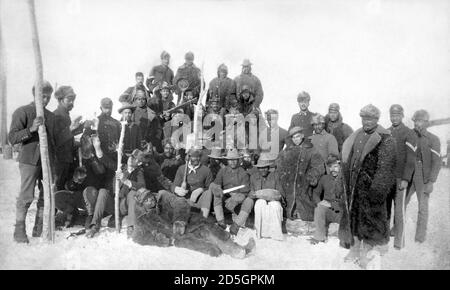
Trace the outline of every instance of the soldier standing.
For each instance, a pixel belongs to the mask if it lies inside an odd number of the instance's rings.
[[[408,186],[407,190],[406,205],[408,204],[413,194],[416,193],[419,207],[416,232],[415,237],[415,242],[423,243],[426,239],[428,216],[428,206],[430,195],[433,190],[433,185],[436,181],[441,167],[440,149],[440,141],[438,137],[427,130],[430,118],[428,112],[424,110],[419,110],[414,113],[412,120],[414,121],[414,132],[417,137],[417,141],[415,166],[412,181]]]
[[[404,231],[404,223],[405,191],[408,185],[411,181],[415,166],[416,152],[416,136],[412,130],[404,125],[402,121],[404,116],[402,106],[395,104],[390,107],[390,118],[392,125],[389,129],[396,142],[396,177],[396,185],[392,188],[391,192],[388,196],[387,202],[388,220],[390,220],[392,203],[394,201],[394,227],[391,231],[391,236],[394,235],[394,247],[400,249],[404,247],[405,240]]]
[[[311,123],[314,129],[314,133],[311,137],[311,142],[316,149],[322,157],[325,162],[330,155],[339,156],[338,148],[338,144],[335,137],[324,130],[325,123],[325,119],[322,115],[318,114],[314,115]]]
[[[350,253],[345,257],[345,261],[358,261],[364,269],[367,264],[367,254],[373,247],[386,245],[389,240],[389,223],[387,217],[387,210],[386,201],[388,193],[395,183],[395,169],[396,157],[395,139],[391,136],[389,131],[378,125],[380,110],[371,104],[361,108],[362,128],[355,132],[344,142],[342,151],[343,171],[347,207],[344,210],[340,225],[341,244],[347,246],[351,245]]]
[[[312,135],[313,131],[311,124],[313,114],[309,110],[310,100],[310,96],[307,92],[303,91],[298,94],[297,99],[298,104],[300,109],[300,112],[293,115],[291,119],[291,124],[290,122],[289,130],[296,126],[303,128],[303,133],[305,138],[309,138]]]
[[[32,235],[34,237],[39,237],[42,233],[44,206],[42,180],[42,172],[39,145],[38,127],[45,123],[48,139],[50,162],[53,166],[56,136],[55,117],[53,113],[45,109],[50,100],[53,89],[48,81],[43,82],[42,90],[44,113],[44,118],[36,117],[36,110],[34,102],[18,108],[13,114],[9,134],[9,140],[12,145],[18,144],[22,144],[18,159],[21,179],[20,191],[16,201],[16,221],[14,235],[14,240],[19,243],[28,243],[29,241],[26,232],[25,222],[28,209],[33,201],[34,197],[36,183],[38,183],[39,193],[35,223]],[[35,97],[35,87],[33,86],[32,92]]]
[[[226,104],[226,100],[231,93],[236,93],[236,85],[235,81],[228,77],[228,68],[225,64],[221,64],[218,68],[217,73],[217,77],[212,80],[209,84],[208,96],[206,102],[208,104],[212,98],[219,98],[219,103],[221,108],[225,108]]]
[[[83,124],[80,123],[81,117],[82,116],[76,117],[72,123],[70,116],[70,112],[73,108],[76,95],[72,87],[68,86],[60,86],[55,93],[55,97],[58,101],[58,107],[54,112],[57,131],[58,146],[56,148],[56,182],[55,180],[57,190],[63,190],[66,182],[72,178],[74,168],[76,147],[74,137],[75,136],[83,132]]]
[[[333,135],[336,139],[338,144],[338,149],[340,153],[342,150],[342,146],[344,142],[353,132],[352,128],[348,125],[343,122],[343,118],[340,112],[340,107],[338,103],[333,103],[329,105],[328,113],[325,117],[325,127],[327,132]]]
[[[236,86],[236,94],[240,96],[242,92],[245,85],[251,90],[254,95],[254,107],[259,108],[263,100],[264,94],[262,86],[260,81],[258,77],[252,74],[252,64],[248,59],[244,59],[242,66],[242,73],[234,79]]]
[[[199,96],[200,92],[201,83],[200,76],[201,72],[199,68],[194,64],[194,54],[191,52],[187,52],[185,55],[185,63],[181,66],[178,69],[173,82],[174,85],[177,85],[179,80],[183,79],[187,80],[189,85],[188,89],[192,91],[193,96],[196,98]],[[180,97],[181,93],[178,87],[177,93]]]
[[[165,82],[169,85],[173,85],[174,74],[172,70],[169,66],[170,62],[170,55],[167,51],[163,51],[160,56],[161,64],[153,67],[150,72],[148,78],[146,82],[147,88],[152,92],[154,92],[155,87],[160,86]],[[158,94],[158,92],[155,93]]]

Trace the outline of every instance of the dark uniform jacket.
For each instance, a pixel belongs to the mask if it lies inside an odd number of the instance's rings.
[[[101,114],[98,118],[99,122],[97,130],[98,136],[101,143],[101,147],[102,151],[107,153],[116,152],[116,148],[118,144],[120,136],[121,126],[120,122],[110,116],[104,115],[106,114]]]
[[[300,126],[304,129],[303,134],[307,137],[311,136],[313,133],[313,128],[311,124],[313,113],[308,110],[305,113],[301,112],[297,113],[292,116],[290,125],[288,130],[296,126]]]
[[[122,198],[126,198],[129,192],[133,190],[134,191],[136,191],[141,188],[145,188],[145,180],[143,170],[141,167],[138,167],[131,172],[129,172],[126,168],[124,171],[124,177],[128,179],[131,183],[131,187],[129,187],[125,184],[121,184],[120,188],[119,197]]]
[[[417,137],[417,147],[416,149],[417,159],[422,161],[423,165],[423,172],[424,184],[436,181],[441,167],[440,146],[440,142],[439,138],[435,135],[431,133],[425,130],[420,134],[414,131]]]
[[[161,65],[154,66],[151,70],[149,75],[154,77],[153,80],[151,78],[147,79],[146,84],[148,89],[151,91],[159,84],[163,82],[167,82],[168,86],[173,84],[174,74],[171,68],[167,66],[165,66],[161,64]]]
[[[201,84],[200,76],[201,70],[194,65],[196,64],[189,65],[185,63],[186,64],[184,64],[178,68],[177,72],[173,81],[173,84],[176,85],[179,79],[184,78],[188,80],[189,84],[189,85],[188,89],[192,90],[194,97],[198,97],[199,96]],[[180,96],[181,92],[177,86],[176,91],[177,89],[177,94]]]
[[[343,191],[342,179],[342,175],[338,175],[336,178],[330,175],[332,174],[328,174],[322,176],[317,186],[313,191],[313,199],[316,205],[321,201],[325,200],[331,203],[333,208],[338,209],[342,195]]]
[[[175,178],[178,169],[183,163],[184,165],[184,160],[180,158],[180,159],[174,158],[176,157],[173,157],[169,158],[164,158],[164,159],[161,164],[161,170],[164,176],[168,178],[169,180],[173,181]]]
[[[417,139],[416,135],[413,130],[407,127],[402,123],[395,127],[391,126],[388,130],[390,130],[392,135],[396,141],[396,178],[404,180],[410,182],[415,168],[416,150]]]
[[[141,147],[141,141],[143,140],[142,135],[140,128],[136,123],[132,122],[125,126],[124,145],[123,147],[124,153],[131,153],[133,150],[142,148]]]
[[[250,74],[246,74],[242,73],[241,75],[237,76],[234,80],[236,84],[236,94],[238,97],[241,93],[242,89],[244,85],[249,86],[251,90],[255,97],[254,106],[258,108],[259,108],[263,100],[264,94],[262,86],[260,81],[259,78],[251,73]]]
[[[39,137],[38,132],[31,133],[29,129],[32,125],[33,121],[36,117],[36,111],[34,102],[32,103],[18,108],[13,114],[9,134],[9,142],[13,145],[18,144],[22,145],[19,153],[18,162],[31,165],[40,165],[40,156]],[[46,109],[44,109],[45,124],[47,133],[49,150],[50,163],[53,164],[55,157],[54,158],[56,142],[56,127],[54,114]]]
[[[386,244],[389,240],[390,227],[387,217],[387,206],[386,202],[387,196],[391,188],[395,185],[396,144],[395,139],[391,136],[389,131],[378,125],[374,132],[370,134],[365,133],[361,128],[355,132],[344,142],[342,150],[342,164],[347,208],[344,211],[340,226],[340,232],[344,232],[347,234],[340,234],[341,242],[346,245],[353,243],[353,236],[355,236],[371,245],[381,245]]]
[[[71,121],[69,113],[64,107],[60,106],[54,111],[56,126],[57,137],[56,137],[58,141],[56,149],[56,157],[58,162],[63,163],[73,163],[75,154],[75,143],[74,136],[81,134],[83,130],[83,126],[80,126],[76,129],[72,131],[70,129]]]
[[[220,100],[220,106],[224,109],[226,105],[226,101],[229,95],[237,93],[236,92],[236,85],[235,81],[230,78],[227,77],[223,79],[216,77],[209,83],[208,96],[206,102],[209,103],[210,99],[214,97],[218,96]]]
[[[328,113],[325,117],[325,130],[336,138],[338,145],[338,149],[340,153],[342,150],[342,146],[345,140],[353,133],[353,129],[348,125],[344,123],[341,115],[339,112],[339,116],[337,121],[335,122],[331,122]]]

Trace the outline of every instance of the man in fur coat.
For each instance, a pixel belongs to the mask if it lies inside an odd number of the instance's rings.
[[[286,202],[286,217],[290,219],[300,219],[304,221],[314,221],[314,211],[315,205],[312,196],[312,189],[317,185],[320,178],[325,172],[325,167],[324,162],[321,156],[311,143],[309,139],[306,139],[304,134],[305,130],[301,127],[293,127],[289,132],[293,146],[288,147],[280,153],[278,161],[278,167],[280,179],[283,189],[286,194],[285,198]]]
[[[252,237],[246,246],[241,246],[234,242],[230,238],[230,234],[214,223],[214,221],[203,218],[200,214],[194,213],[190,213],[189,206],[185,203],[180,203],[185,206],[179,209],[180,200],[174,195],[166,191],[160,191],[157,193],[152,193],[148,190],[142,188],[136,195],[136,211],[137,221],[132,236],[133,241],[142,245],[155,245],[161,247],[167,247],[172,246],[194,250],[215,257],[219,256],[223,253],[231,256],[234,258],[243,258],[255,248],[255,243]]]
[[[380,110],[371,104],[361,108],[362,127],[355,132],[344,142],[342,150],[343,173],[346,199],[346,204],[340,226],[340,235],[341,244],[347,247],[351,245],[350,253],[346,256],[346,261],[359,261],[363,268],[367,261],[366,254],[375,246],[381,246],[387,244],[389,240],[389,223],[387,217],[387,208],[386,203],[387,195],[395,183],[396,145],[395,140],[391,135],[389,131],[378,125]]]

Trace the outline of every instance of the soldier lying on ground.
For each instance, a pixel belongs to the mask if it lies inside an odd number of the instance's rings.
[[[167,247],[172,246],[189,249],[217,257],[223,253],[231,256],[234,258],[243,258],[255,248],[255,241],[251,238],[246,246],[242,247],[230,239],[230,234],[221,228],[212,221],[204,218],[199,213],[190,213],[189,205],[185,203],[179,203],[174,195],[166,191],[161,191],[157,194],[151,192],[145,189],[140,189],[136,196],[136,220],[135,229],[132,236],[133,241],[142,245],[155,245],[161,247]]]

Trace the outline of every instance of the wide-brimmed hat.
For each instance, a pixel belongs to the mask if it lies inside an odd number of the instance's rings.
[[[122,107],[118,109],[119,114],[121,114],[123,110],[128,109],[129,109],[133,112],[134,112],[136,108],[137,107],[131,104],[125,103],[123,103]]]
[[[224,159],[231,160],[240,159],[241,157],[237,149],[229,149],[227,152],[226,157],[225,155]]]
[[[223,158],[222,153],[222,149],[220,148],[212,148],[211,150],[211,154],[208,155],[208,157],[215,159],[221,159]]]
[[[252,64],[249,59],[244,59],[242,64],[240,65],[243,66],[251,66]]]
[[[254,166],[260,168],[265,167],[269,167],[274,165],[274,162],[276,158],[277,157],[272,155],[274,154],[271,154],[263,152],[260,156],[256,165]]]

